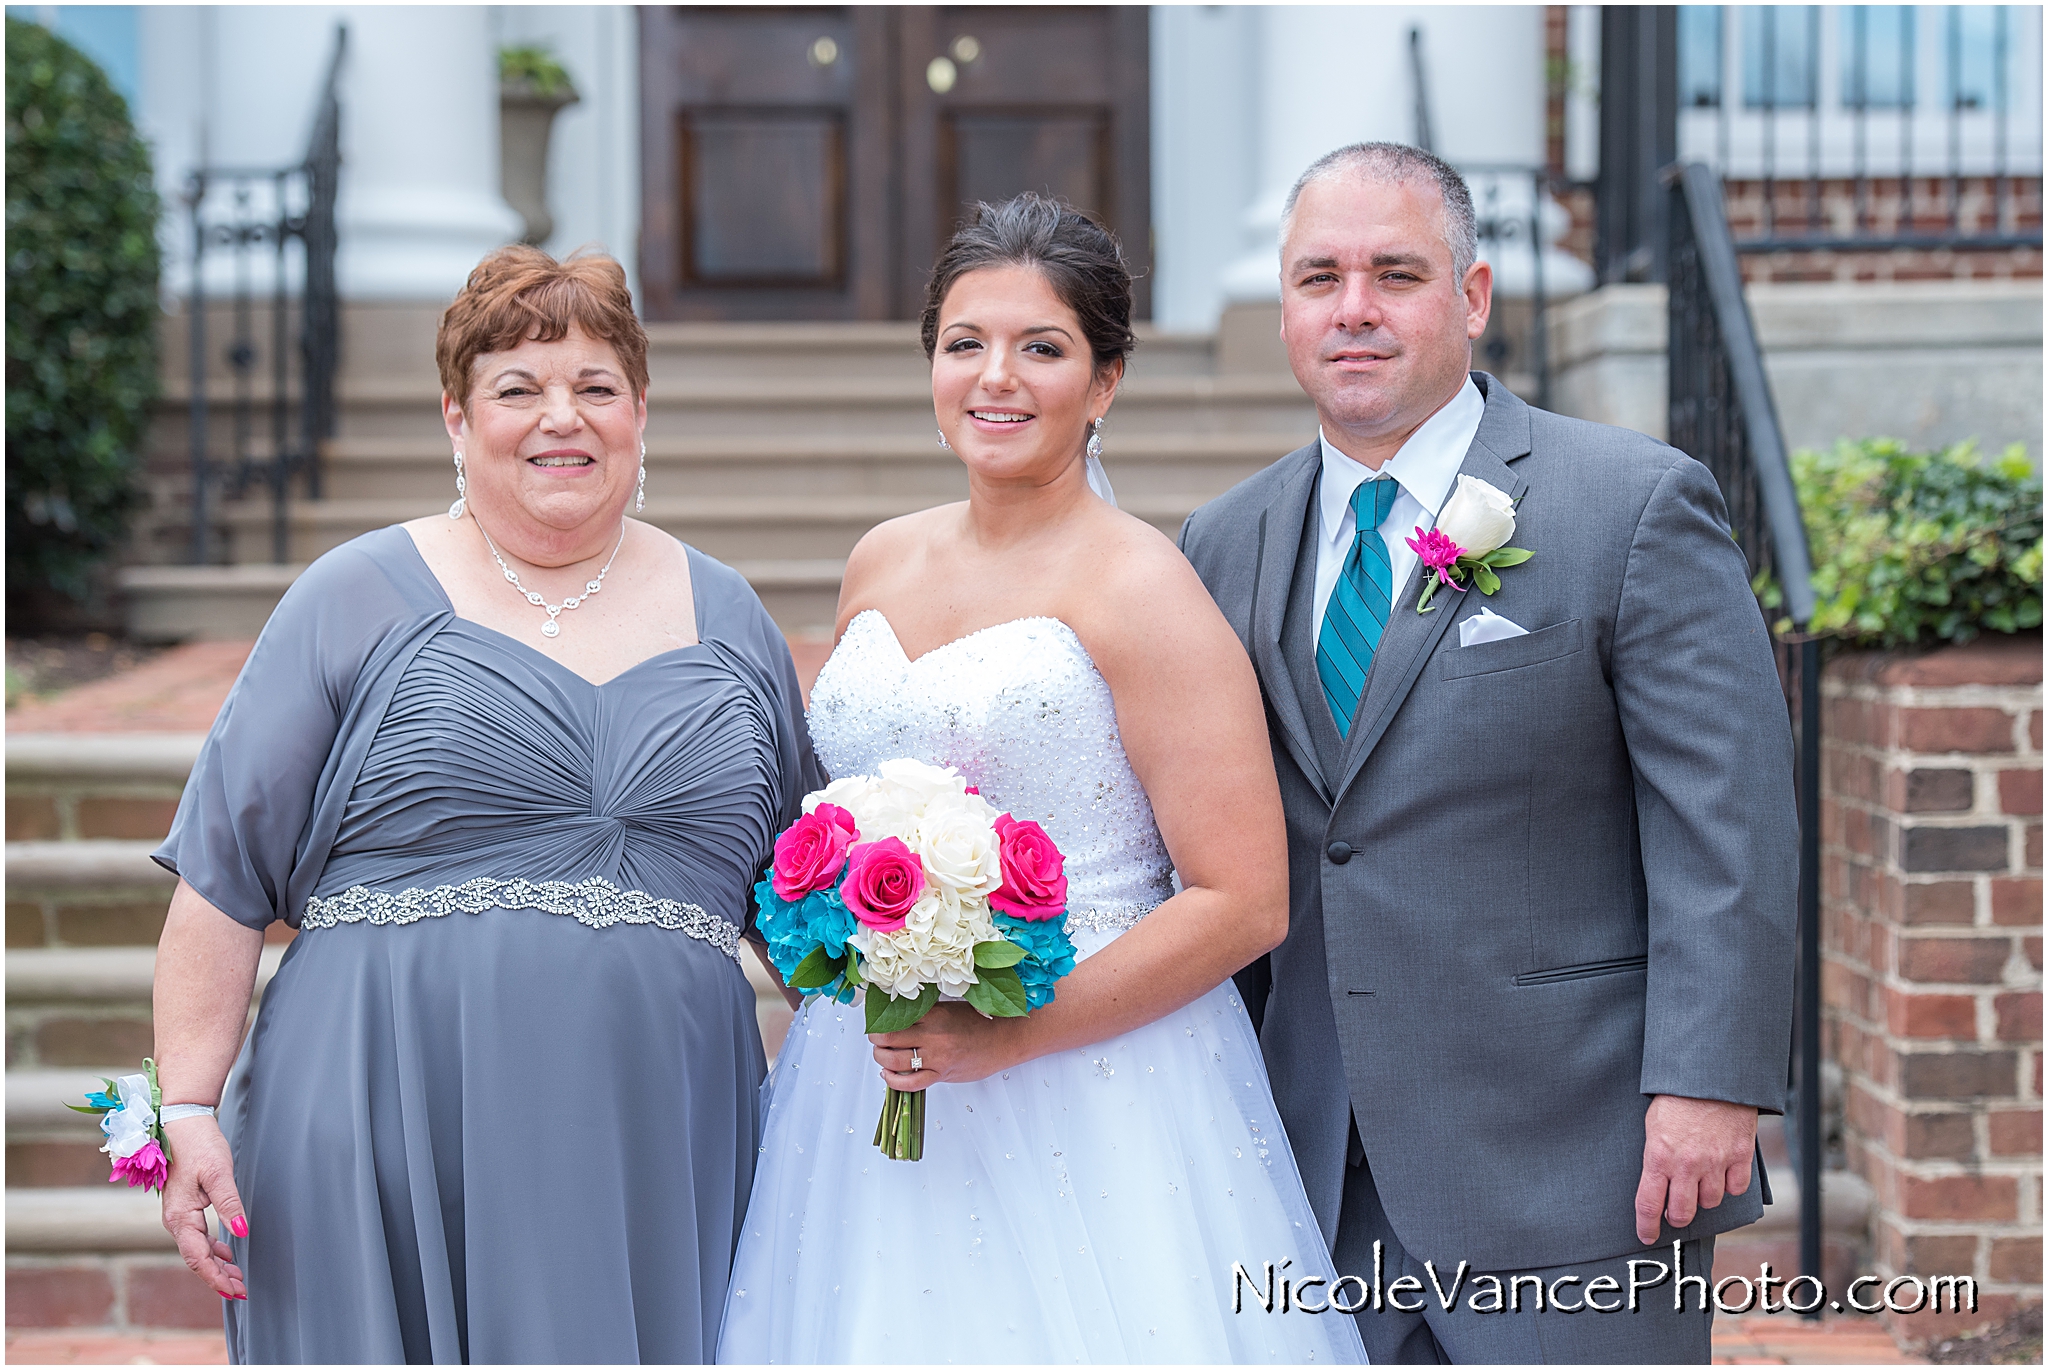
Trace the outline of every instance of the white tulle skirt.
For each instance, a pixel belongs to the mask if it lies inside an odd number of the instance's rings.
[[[1363,1347],[1348,1315],[1265,1312],[1248,1287],[1233,1312],[1233,1264],[1262,1277],[1268,1260],[1290,1277],[1334,1273],[1279,1122],[1250,1022],[1228,982],[1176,1013],[1115,1039],[1031,1062],[980,1082],[931,1089],[923,1160],[888,1162],[871,1143],[884,1092],[858,1009],[814,1001],[794,1021],[768,1085],[764,1139],[717,1352],[720,1363],[1364,1362]]]

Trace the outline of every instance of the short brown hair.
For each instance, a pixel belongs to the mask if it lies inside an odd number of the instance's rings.
[[[574,324],[615,349],[635,398],[645,394],[649,384],[646,334],[634,312],[624,270],[616,260],[599,252],[580,252],[561,262],[532,246],[510,245],[483,257],[442,317],[437,335],[436,359],[443,390],[467,409],[473,364],[480,355],[512,349],[525,340],[550,342],[562,339]]]

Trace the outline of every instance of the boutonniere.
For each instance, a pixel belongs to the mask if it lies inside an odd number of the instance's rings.
[[[1516,530],[1515,503],[1505,492],[1475,477],[1459,474],[1455,489],[1430,531],[1416,527],[1416,536],[1405,540],[1433,577],[1425,579],[1418,601],[1417,613],[1431,612],[1431,598],[1440,584],[1464,594],[1466,578],[1488,597],[1500,589],[1498,570],[1528,561],[1533,552],[1504,545]]]

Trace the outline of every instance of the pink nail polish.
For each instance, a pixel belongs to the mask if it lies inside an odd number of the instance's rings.
[[[230,1220],[229,1225],[230,1230],[238,1237],[244,1238],[248,1237],[248,1227],[245,1217],[238,1215]]]

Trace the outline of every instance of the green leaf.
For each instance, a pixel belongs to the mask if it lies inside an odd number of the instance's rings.
[[[790,986],[799,990],[818,990],[829,984],[840,975],[845,965],[845,959],[828,956],[822,946],[812,949],[795,968],[789,979]]]
[[[871,1034],[889,1033],[905,1030],[920,1021],[937,1002],[938,992],[936,985],[926,985],[915,998],[899,998],[870,987],[866,999],[866,1031]]]
[[[1491,596],[1500,589],[1500,579],[1490,567],[1478,566],[1473,571],[1474,584],[1484,595]]]
[[[96,1116],[102,1115],[105,1111],[96,1107],[65,1104],[65,1107],[73,1111]]]
[[[1482,564],[1495,568],[1503,568],[1520,564],[1532,558],[1533,552],[1523,549],[1508,547],[1502,547],[1494,550],[1481,559]]]
[[[970,988],[965,997],[970,1005],[989,1017],[1022,1017],[1028,1011],[1028,1002],[1022,981],[1014,968],[1005,967],[986,971],[980,975],[979,982]]]
[[[1005,939],[998,939],[975,944],[974,950],[974,962],[977,968],[997,968],[1015,966],[1028,955],[1023,948]]]
[[[1431,601],[1439,583],[1434,576],[1430,576],[1424,583],[1418,599],[1417,612],[1422,613],[1432,612]]]

